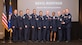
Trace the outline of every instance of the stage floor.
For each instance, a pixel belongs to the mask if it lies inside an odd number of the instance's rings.
[[[72,40],[71,42],[67,43],[63,41],[64,42],[22,42],[10,43],[12,44],[8,43],[8,41],[5,42],[7,43],[1,43],[1,42],[0,40],[0,45],[82,45],[82,41],[76,40]]]

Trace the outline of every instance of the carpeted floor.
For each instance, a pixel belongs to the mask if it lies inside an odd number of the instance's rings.
[[[74,40],[68,43],[64,42],[20,42],[8,43],[8,41],[5,42],[7,43],[1,43],[1,42],[0,40],[0,45],[82,45],[82,41],[76,40]]]

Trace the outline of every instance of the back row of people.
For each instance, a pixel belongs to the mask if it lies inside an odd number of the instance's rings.
[[[52,12],[52,16],[49,15],[49,11],[46,11],[46,16],[45,14],[44,16],[42,11],[39,11],[39,15],[36,14],[36,9],[33,9],[33,13],[32,14],[28,14],[30,13],[30,10],[28,9],[26,9],[26,14],[23,15],[23,11],[21,10],[20,9],[19,14],[18,16],[18,11],[16,10],[14,10],[14,12],[11,17],[11,27],[13,30],[13,41],[28,41],[30,38],[33,42],[36,41],[45,41],[43,42],[48,41],[56,41],[57,38],[57,42],[60,42],[64,40],[67,42],[68,42],[72,39],[70,39],[71,23],[71,19],[72,17],[70,13],[69,14],[69,9],[66,9],[62,11],[62,15],[60,11],[57,12],[57,13],[58,16],[54,15],[56,14],[55,12]]]

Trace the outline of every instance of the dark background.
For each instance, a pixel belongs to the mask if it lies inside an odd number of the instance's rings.
[[[82,7],[81,3],[82,5],[82,0],[79,0],[79,12],[78,17],[79,15],[79,21],[77,22],[72,22],[72,26],[71,35],[71,39],[74,40],[82,39]],[[17,9],[17,0],[11,0],[12,2],[12,7],[13,11],[15,9]],[[8,17],[9,9],[9,0],[7,0],[5,1],[6,5],[6,9],[7,15]],[[6,40],[9,39],[9,34],[5,29],[5,38]]]

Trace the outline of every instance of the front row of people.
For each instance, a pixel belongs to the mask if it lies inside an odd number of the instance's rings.
[[[70,37],[71,25],[71,14],[69,13],[69,9],[66,9],[62,11],[62,15],[60,11],[59,10],[57,14],[58,16],[55,15],[55,12],[52,12],[52,16],[49,15],[49,11],[46,11],[46,15],[43,16],[43,12],[41,11],[39,11],[39,15],[36,14],[36,9],[33,9],[33,13],[31,15],[29,14],[30,10],[28,8],[26,11],[26,14],[23,15],[23,11],[21,11],[23,10],[19,11],[19,15],[18,17],[17,13],[18,15],[17,10],[14,10],[14,13],[11,17],[11,26],[13,30],[13,41],[28,41],[30,38],[33,42],[38,40],[39,41],[45,41],[43,42],[48,41],[56,41],[57,38],[58,41],[57,42],[63,41],[64,39],[67,43],[68,42],[70,41]]]

